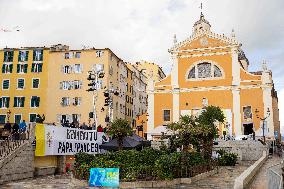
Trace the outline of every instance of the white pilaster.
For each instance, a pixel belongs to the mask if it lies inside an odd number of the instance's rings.
[[[148,92],[147,90],[148,98],[148,108],[147,112],[149,116],[148,117],[147,128],[147,132],[149,132],[153,130],[154,128],[154,81],[152,80],[151,79],[148,83]],[[151,136],[147,134],[147,140],[152,140],[152,136]]]
[[[176,54],[172,55],[173,66],[171,74],[171,83],[172,87],[173,101],[173,106],[172,113],[173,117],[172,121],[174,122],[178,122],[179,120],[180,115],[179,102],[179,91],[178,74],[178,58]]]
[[[179,120],[180,115],[179,100],[179,89],[173,89],[173,120],[171,121],[176,122],[180,121]]]
[[[233,98],[233,113],[234,117],[233,118],[235,119],[233,119],[235,135],[238,136],[238,135],[242,135],[242,130],[241,119],[240,102],[240,90],[238,89],[234,89],[232,90]]]
[[[171,58],[172,58],[173,65],[171,73],[171,84],[174,90],[174,88],[179,88],[178,79],[178,60],[177,55],[173,54]]]
[[[235,47],[231,49],[232,59],[232,85],[239,86],[240,84],[240,65],[238,61],[238,52],[236,47]]]
[[[264,114],[263,116],[265,117],[269,114],[267,114],[268,107],[270,111],[270,116],[266,119],[267,125],[267,129],[269,129],[264,132],[268,134],[266,135],[271,137],[274,136],[274,126],[273,117],[272,100],[271,87],[268,86],[263,88],[263,96],[264,112],[263,110]]]

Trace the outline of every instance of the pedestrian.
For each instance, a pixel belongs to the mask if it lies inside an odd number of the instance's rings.
[[[2,137],[8,139],[9,139],[9,137],[11,133],[11,125],[9,121],[8,120],[6,124],[5,122],[4,129],[2,132]]]
[[[92,130],[96,130],[96,123],[94,122],[92,126]]]
[[[103,129],[101,125],[100,124],[97,128],[97,132],[103,132]]]
[[[19,140],[19,125],[16,123],[15,122],[12,128],[12,136],[14,140]]]
[[[75,128],[75,124],[73,120],[70,125],[71,128]]]
[[[4,126],[4,130],[11,132],[11,124],[8,120],[7,122]]]
[[[26,138],[25,134],[27,125],[26,124],[25,120],[24,120],[20,123],[19,128],[20,132],[18,133],[20,133],[20,137],[21,139],[25,139]]]
[[[82,129],[87,130],[88,128],[88,127],[85,123],[84,121],[83,124],[79,127]]]

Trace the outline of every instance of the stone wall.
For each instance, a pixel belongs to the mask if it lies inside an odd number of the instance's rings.
[[[235,189],[243,189],[247,188],[249,184],[267,159],[267,151],[263,151],[262,155],[256,162],[243,172],[240,176],[235,179],[234,188]]]
[[[229,152],[236,153],[238,156],[239,160],[244,161],[256,161],[262,157],[263,153],[263,151],[266,151],[268,154],[268,146],[266,145],[261,144],[261,142],[254,140],[239,140],[237,141],[219,141],[219,143],[218,145],[214,145],[213,149],[216,151],[220,149],[223,149]]]
[[[0,162],[0,185],[4,182],[6,182],[28,178],[32,178],[34,174],[34,151],[30,141],[27,140],[20,146],[7,156],[3,159]]]

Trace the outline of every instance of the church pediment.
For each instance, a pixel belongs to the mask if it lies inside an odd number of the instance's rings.
[[[200,49],[212,48],[217,47],[236,46],[240,45],[235,39],[226,37],[227,36],[217,34],[210,32],[211,33],[206,33],[194,35],[183,41],[174,45],[169,51],[170,52],[175,52],[187,50]]]

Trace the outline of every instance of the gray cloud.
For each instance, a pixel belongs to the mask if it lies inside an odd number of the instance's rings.
[[[39,46],[61,43],[67,44],[74,48],[80,48],[84,45],[101,48],[109,47],[120,57],[126,61],[134,62],[142,59],[155,62],[162,66],[168,74],[171,67],[170,57],[167,51],[172,45],[172,38],[175,33],[179,41],[186,39],[191,33],[193,24],[200,16],[200,0],[165,0],[161,1],[145,0],[63,0],[0,0],[0,11],[1,23],[0,27],[9,28],[19,25],[21,28],[21,32],[0,33],[0,47]],[[284,67],[282,61],[284,57],[284,13],[282,9],[284,5],[284,0],[237,0],[233,1],[223,0],[203,0],[203,11],[207,20],[211,23],[213,32],[229,35],[233,27],[239,41],[243,43],[243,48],[251,63],[250,70],[259,70],[263,59],[268,60],[268,67],[272,69],[275,83],[278,90],[284,89]],[[282,91],[280,98],[284,98]]]

